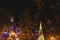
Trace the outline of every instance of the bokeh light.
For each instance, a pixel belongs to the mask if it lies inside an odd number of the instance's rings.
[[[53,37],[49,38],[52,40],[55,40],[55,38]]]

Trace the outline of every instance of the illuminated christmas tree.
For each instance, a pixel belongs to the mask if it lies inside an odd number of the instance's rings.
[[[41,22],[40,23],[39,34],[38,40],[44,40],[44,35],[43,34]]]

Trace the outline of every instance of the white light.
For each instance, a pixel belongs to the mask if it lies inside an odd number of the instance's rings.
[[[19,34],[21,33],[16,33]]]
[[[11,19],[12,22],[15,20]]]
[[[21,40],[18,38],[16,38],[16,40]]]
[[[7,34],[9,32],[4,32],[4,34]]]
[[[14,21],[14,17],[13,16],[10,18],[12,23]]]

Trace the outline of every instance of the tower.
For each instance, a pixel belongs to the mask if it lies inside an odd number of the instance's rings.
[[[40,21],[39,33],[39,35],[38,40],[44,40],[44,34],[43,36],[42,25]]]

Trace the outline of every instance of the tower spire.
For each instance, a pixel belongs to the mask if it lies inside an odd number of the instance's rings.
[[[42,25],[40,21],[39,33],[39,35],[38,40],[44,40],[44,34],[43,36]]]

